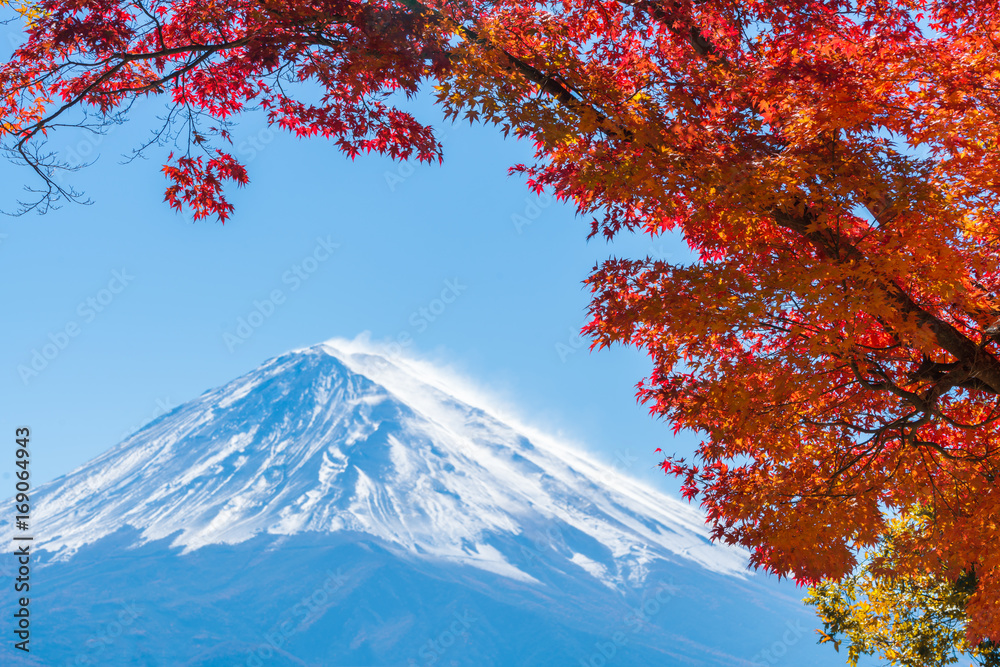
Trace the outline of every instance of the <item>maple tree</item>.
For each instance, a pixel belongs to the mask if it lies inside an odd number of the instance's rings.
[[[592,235],[680,233],[700,259],[692,265],[674,265],[658,259],[609,259],[586,279],[594,294],[588,331],[597,346],[631,344],[649,353],[654,369],[638,390],[654,414],[705,436],[693,462],[671,456],[663,464],[707,510],[715,538],[749,547],[753,564],[808,584],[845,577],[858,565],[858,553],[885,540],[893,517],[914,507],[932,507],[934,519],[906,542],[906,557],[894,560],[899,576],[935,575],[952,582],[974,568],[979,584],[966,603],[969,643],[1000,638],[1000,491],[1000,313],[997,216],[1000,166],[1000,7],[976,0],[567,0],[558,4],[515,0],[198,0],[46,0],[22,7],[27,38],[0,70],[3,150],[41,179],[25,211],[78,195],[53,176],[62,166],[43,140],[64,123],[115,123],[140,97],[163,96],[170,112],[153,138],[176,145],[164,168],[169,205],[225,220],[231,212],[223,185],[248,183],[248,172],[227,151],[231,120],[249,110],[262,110],[270,123],[301,136],[326,136],[351,157],[369,151],[433,162],[442,156],[433,131],[395,103],[431,85],[447,117],[480,120],[535,143],[536,162],[512,167],[537,191],[548,189],[592,219]]]
[[[965,631],[968,621],[965,610],[969,597],[979,588],[975,569],[964,571],[955,581],[934,572],[913,576],[898,576],[894,574],[893,560],[906,555],[907,549],[898,547],[911,539],[934,517],[916,507],[907,517],[894,520],[890,532],[872,549],[866,551],[864,558],[854,572],[838,581],[825,580],[811,587],[806,602],[814,606],[824,625],[820,643],[831,643],[838,650],[846,642],[847,664],[855,667],[862,656],[877,656],[888,664],[904,667],[934,667],[958,663],[965,658],[982,667],[1000,667],[1000,645],[985,639],[974,645],[968,642]]]

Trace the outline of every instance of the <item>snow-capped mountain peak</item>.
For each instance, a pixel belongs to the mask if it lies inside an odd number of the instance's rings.
[[[210,544],[238,544],[260,535],[285,536],[307,532],[369,534],[413,558],[461,563],[535,586],[546,569],[580,568],[608,587],[635,585],[653,561],[687,559],[718,573],[743,576],[746,553],[709,543],[703,517],[691,507],[618,474],[565,443],[502,416],[425,363],[388,357],[364,342],[330,341],[274,358],[253,371],[162,416],[104,454],[39,490],[37,524],[46,526],[36,545],[66,560],[82,547],[128,526],[138,531],[140,544],[170,537],[173,545],[188,553]]]

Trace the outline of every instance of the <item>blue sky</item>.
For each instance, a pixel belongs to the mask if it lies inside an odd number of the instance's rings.
[[[373,341],[402,342],[405,353],[449,365],[516,410],[529,423],[575,440],[613,466],[664,488],[676,487],[658,472],[656,449],[690,451],[691,439],[674,442],[668,425],[651,419],[634,398],[634,385],[648,370],[648,361],[635,350],[590,351],[578,334],[590,297],[581,282],[596,263],[614,254],[686,257],[685,247],[675,239],[625,238],[611,246],[601,240],[586,241],[590,222],[552,198],[535,196],[507,167],[531,159],[530,144],[503,139],[492,127],[444,124],[427,98],[412,104],[419,117],[440,127],[445,149],[444,165],[401,164],[375,155],[350,161],[325,140],[301,140],[269,129],[259,116],[244,117],[234,132],[235,155],[247,163],[252,184],[229,193],[237,211],[224,226],[212,221],[193,222],[161,202],[166,182],[159,169],[169,149],[150,149],[147,159],[124,164],[121,156],[145,141],[159,104],[140,106],[131,122],[99,137],[73,127],[53,134],[48,147],[71,162],[97,160],[68,179],[93,200],[92,206],[68,205],[47,214],[0,218],[0,291],[7,324],[0,332],[0,433],[26,423],[33,431],[35,482],[51,480],[98,454],[159,413],[254,368],[269,357],[333,337],[351,338],[368,331]],[[10,211],[30,174],[5,163],[2,205]]]

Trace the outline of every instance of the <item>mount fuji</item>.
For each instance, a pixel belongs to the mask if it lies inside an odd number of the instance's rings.
[[[390,356],[363,342],[332,341],[273,358],[255,370],[164,414],[94,460],[33,492],[32,651],[26,655],[6,641],[0,655],[5,664],[42,665],[420,666],[429,665],[834,665],[840,662],[814,643],[816,621],[788,587],[747,572],[745,552],[710,543],[703,515],[690,506],[632,480],[555,438],[501,415],[480,398],[426,364]],[[0,520],[0,536],[10,544],[14,526]],[[0,599],[0,614],[11,619],[13,599]]]

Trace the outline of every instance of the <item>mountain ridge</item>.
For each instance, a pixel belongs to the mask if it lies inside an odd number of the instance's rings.
[[[84,466],[38,489],[38,522],[50,526],[36,546],[67,559],[79,547],[126,526],[138,527],[147,541],[182,531],[172,544],[187,551],[211,543],[239,543],[258,533],[289,534],[304,530],[368,532],[417,554],[466,560],[485,569],[527,581],[533,579],[497,551],[494,538],[544,532],[544,523],[554,522],[581,538],[570,559],[596,577],[621,583],[629,577],[640,577],[649,552],[690,558],[713,570],[740,575],[742,553],[711,545],[699,514],[662,494],[655,495],[619,475],[594,481],[599,465],[566,449],[554,452],[552,442],[534,442],[521,431],[419,379],[401,365],[375,355],[343,351],[326,343],[275,357],[253,371],[172,410]],[[608,568],[628,557],[632,570],[615,573]]]
[[[554,438],[510,419],[421,362],[376,354],[365,344],[337,340],[287,353],[162,415],[105,453],[33,492],[32,656],[0,647],[0,661],[17,665],[283,666],[344,667],[687,665],[765,667],[779,663],[761,656],[788,655],[787,665],[823,664],[822,652],[803,639],[816,621],[784,587],[747,572],[745,552],[711,544],[702,514],[687,504],[637,483]],[[0,597],[0,614],[12,613],[10,597]],[[9,538],[11,525],[0,520],[0,536]]]

